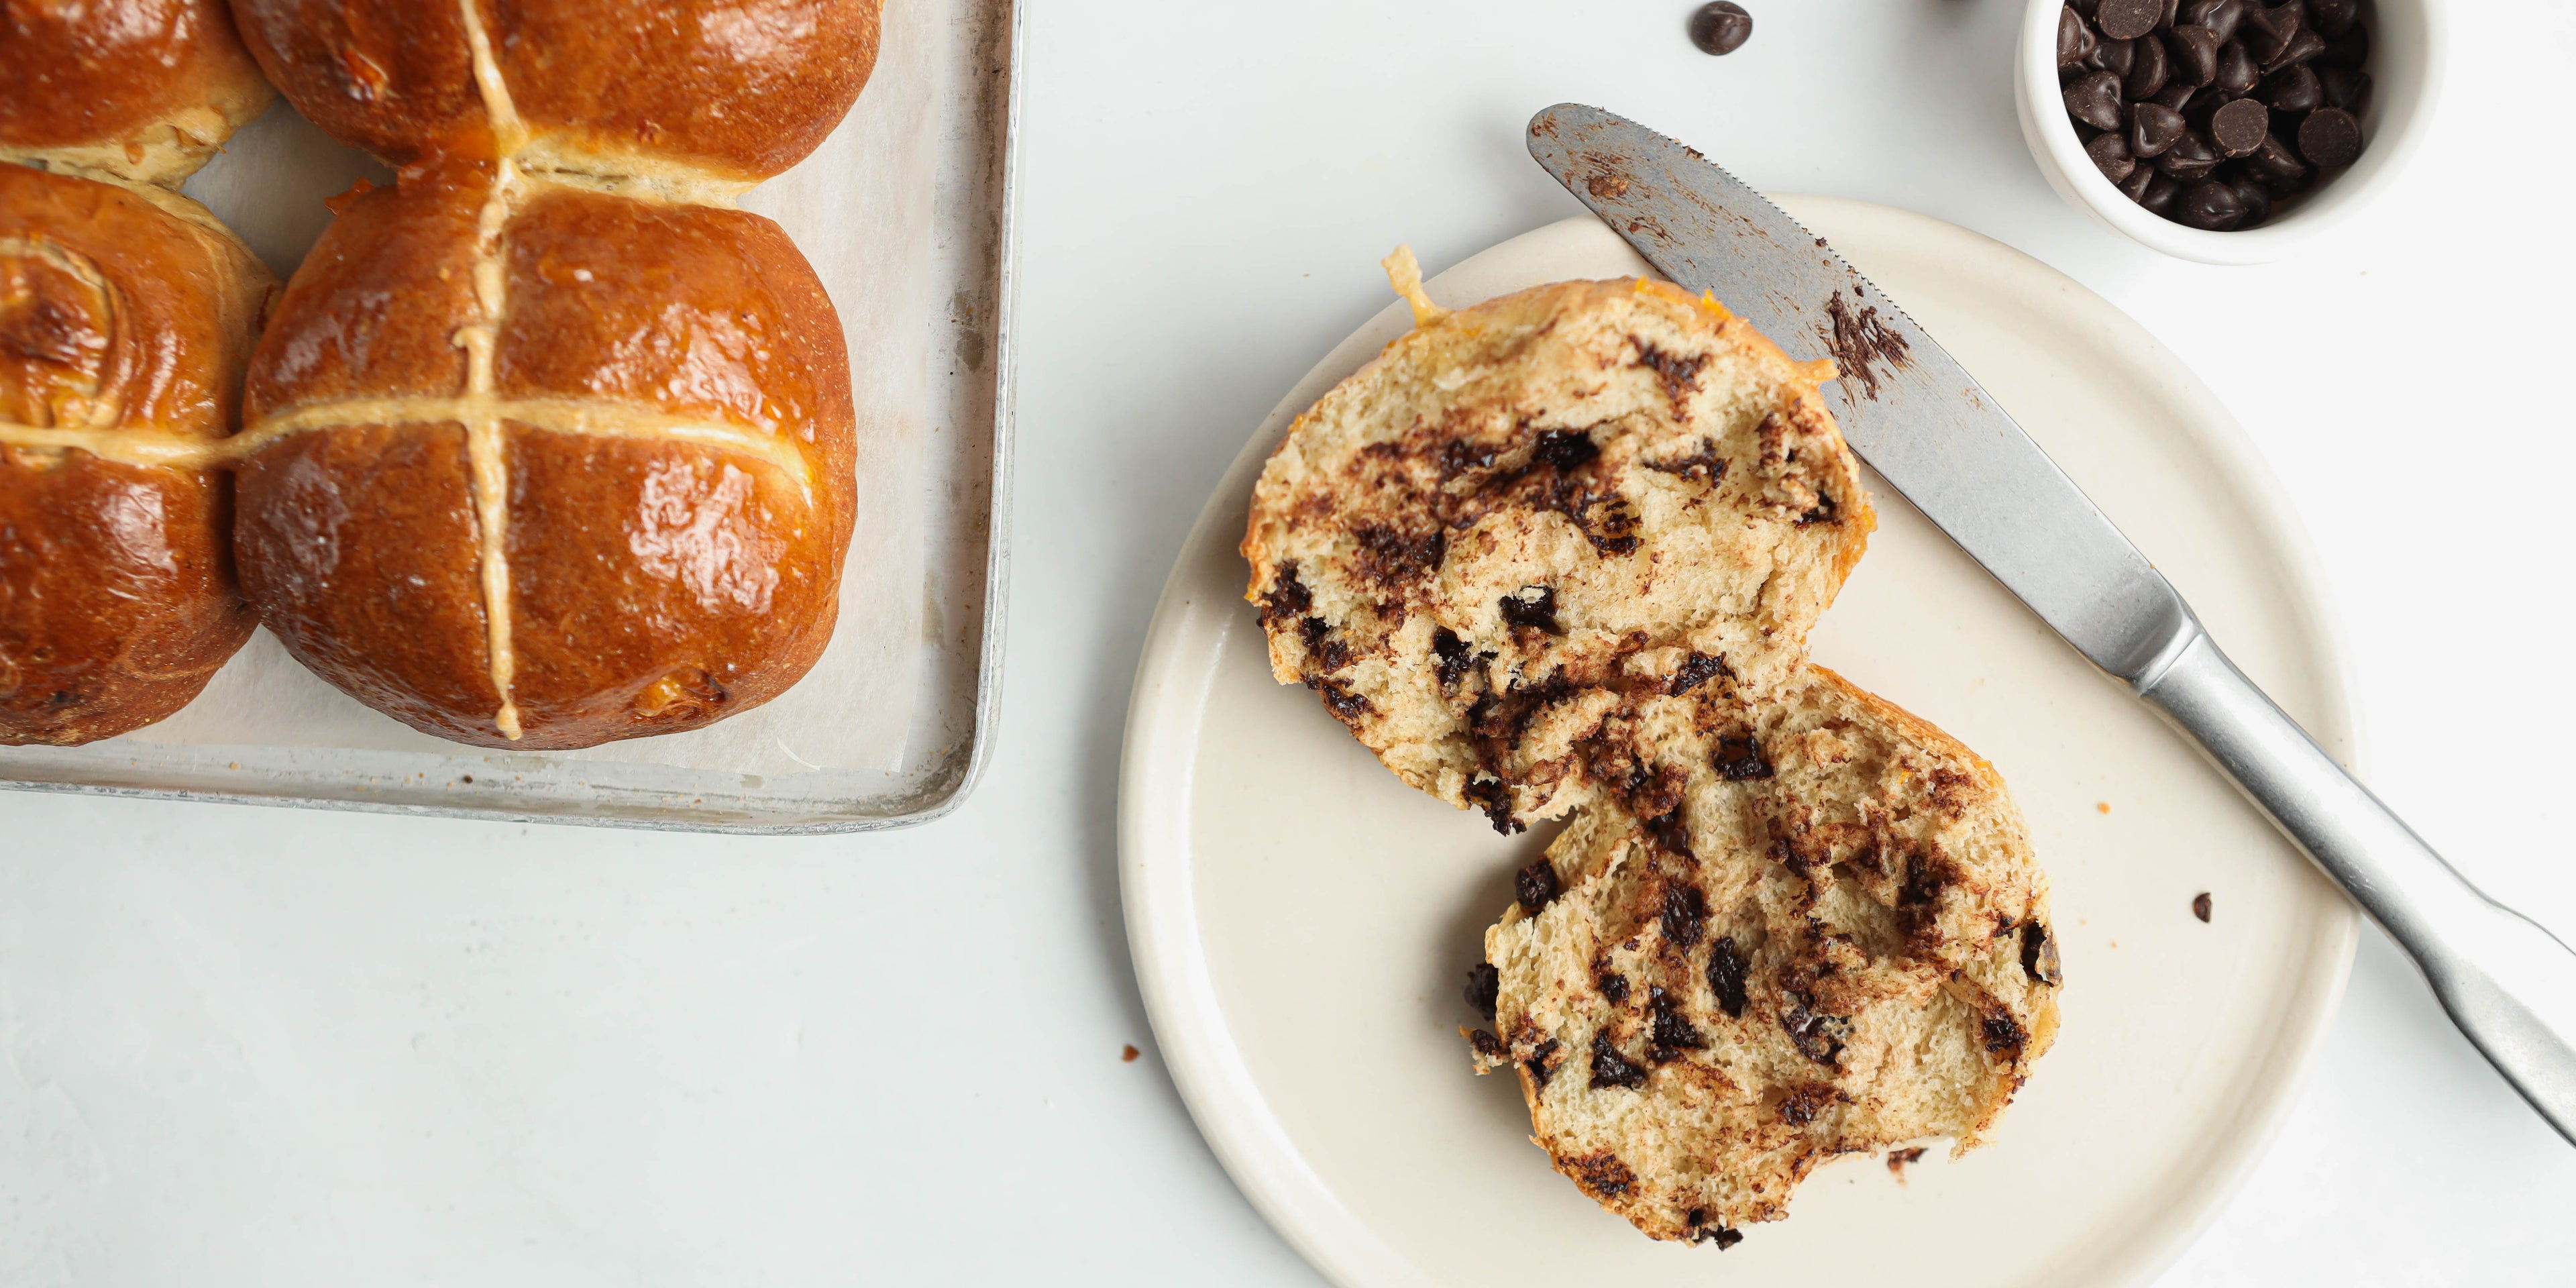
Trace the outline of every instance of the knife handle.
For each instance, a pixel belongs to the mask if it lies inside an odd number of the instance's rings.
[[[2196,742],[2254,803],[2411,956],[2458,1027],[2560,1134],[2576,1144],[2576,955],[2544,928],[2485,897],[2325,752],[2196,628],[2166,669],[2135,684],[2137,692]]]

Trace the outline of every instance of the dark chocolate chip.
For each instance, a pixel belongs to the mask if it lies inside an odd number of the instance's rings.
[[[2116,130],[2121,123],[2120,78],[2108,72],[2089,72],[2062,90],[2063,105],[2071,118],[2100,130]]]
[[[2045,925],[2035,920],[2023,924],[2021,958],[2026,974],[2043,984],[2054,986],[2062,983],[2062,973],[2056,940]]]
[[[1751,34],[1753,21],[1748,11],[1741,5],[1728,0],[1715,0],[1694,11],[1687,25],[1690,41],[1705,54],[1728,55],[1743,46]]]
[[[1552,587],[1531,585],[1503,597],[1498,601],[1501,615],[1510,625],[1534,627],[1551,635],[1564,634],[1556,616],[1556,597]]]
[[[1468,1038],[1471,1046],[1477,1053],[1490,1059],[1501,1059],[1507,1052],[1507,1048],[1494,1034],[1486,1030],[1480,1028],[1469,1031]]]
[[[1432,645],[1435,656],[1435,675],[1442,692],[1450,692],[1456,689],[1474,662],[1473,653],[1458,635],[1444,627],[1435,628]]]
[[[1661,987],[1651,987],[1650,992],[1652,1019],[1650,1057],[1657,1063],[1667,1063],[1677,1057],[1681,1051],[1703,1049],[1708,1045],[1707,1039],[1681,1014],[1676,1004]]]
[[[1830,1066],[1837,1064],[1843,1045],[1840,1036],[1848,1030],[1848,1020],[1843,1017],[1820,1014],[1812,1011],[1803,998],[1793,998],[1792,1005],[1781,1013],[1781,1026],[1801,1053],[1814,1062]]]
[[[2166,32],[2165,41],[2172,58],[2172,74],[2175,80],[2197,88],[2211,84],[2216,77],[2218,52],[2221,43],[2214,33],[2203,27],[2183,25]]]
[[[2191,909],[2196,918],[2205,924],[2211,921],[2211,903],[2212,897],[2209,892],[2201,892],[2192,900]]]
[[[1697,885],[1677,880],[1665,889],[1659,920],[1664,938],[1685,951],[1693,947],[1700,941],[1708,916],[1708,906],[1704,895]]]
[[[1748,1001],[1747,976],[1749,961],[1738,949],[1733,937],[1720,937],[1712,949],[1706,975],[1720,1007],[1730,1017],[1741,1018]]]
[[[2267,74],[2289,66],[2308,62],[2325,52],[2328,42],[2313,30],[2303,29],[2294,33],[2276,50],[2261,60],[2261,70]]]
[[[1648,1076],[1645,1068],[1629,1060],[1616,1049],[1607,1034],[1596,1034],[1592,1049],[1590,1073],[1590,1085],[1595,1088],[1613,1087],[1634,1089],[1643,1086]]]
[[[2270,134],[2244,161],[2244,170],[2279,195],[2280,186],[2303,181],[2309,173],[2308,166],[2289,145],[2276,134]]]
[[[2259,57],[2270,57],[2291,36],[2304,27],[2303,13],[2298,0],[2287,0],[2278,6],[2251,4],[2245,9],[2239,35],[2247,40],[2250,49]]]
[[[2254,58],[2241,42],[2230,41],[2220,46],[2213,87],[2232,95],[2243,95],[2251,93],[2262,77]]]
[[[2143,208],[2162,217],[2168,217],[2179,198],[2181,186],[2177,181],[2158,171],[2152,177],[2143,193],[2136,198],[2138,204]]]
[[[1462,789],[1462,795],[1471,803],[1479,807],[1499,834],[1512,835],[1526,830],[1526,825],[1514,816],[1510,788],[1498,778],[1472,776]]]
[[[2307,161],[2320,167],[2332,167],[2350,165],[2362,151],[2363,142],[2358,121],[2350,113],[2334,108],[2320,108],[2303,117],[2297,131],[2298,150]]]
[[[2131,65],[2124,82],[2124,91],[2127,98],[2134,100],[2150,99],[2165,88],[2170,78],[2170,62],[2162,42],[2152,36],[2134,41]]]
[[[2246,0],[2189,0],[2180,10],[2181,21],[2187,24],[2208,28],[2223,42],[2233,38],[2246,7]]]
[[[2096,50],[2100,42],[2090,24],[2070,7],[2061,7],[2057,34],[2057,63],[2061,68],[2080,67]]]
[[[2323,35],[2330,39],[2344,34],[2352,28],[2358,19],[2358,0],[2306,0],[2305,8],[2308,24]]]
[[[2088,142],[2085,147],[2087,155],[2106,179],[2116,185],[2124,180],[2140,164],[2132,154],[2127,140],[2117,131],[2105,131]]]
[[[2129,177],[2119,185],[2123,194],[2135,203],[2143,199],[2150,185],[2160,177],[2151,165],[2141,164],[2133,169]]]
[[[2124,40],[2136,39],[2153,31],[2162,19],[2166,0],[2101,0],[2095,15],[2095,23],[2104,38]]]
[[[1721,736],[1713,757],[1713,764],[1725,781],[1736,782],[1770,779],[1775,772],[1756,739],[1746,736]]]
[[[1597,975],[1595,983],[1605,999],[1615,1006],[1624,1004],[1631,991],[1631,985],[1625,976],[1617,972],[1604,970]]]
[[[1551,429],[1539,431],[1532,456],[1533,463],[1551,466],[1561,473],[1570,472],[1598,457],[1601,451],[1591,438],[1588,430],[1574,429]]]
[[[2243,219],[2244,207],[2231,187],[2215,179],[2203,179],[2190,185],[2183,193],[2175,208],[2173,219],[2189,227],[2212,231],[2226,231],[2234,228]]]
[[[1515,883],[1515,895],[1520,907],[1527,913],[1536,914],[1557,898],[1562,891],[1558,876],[1550,861],[1543,856],[1517,872]]]
[[[2175,81],[2170,83],[2147,100],[2177,112],[2186,107],[2197,94],[2198,88]]]
[[[2367,27],[2357,23],[2341,35],[2328,39],[2313,60],[2320,66],[2354,70],[2360,69],[2368,59],[2370,44]]]
[[[2247,98],[2236,100],[2221,107],[2212,115],[2209,133],[2213,145],[2226,157],[2246,156],[2256,151],[2267,134],[2270,118],[2269,110],[2258,100]]]
[[[2138,41],[2098,41],[2092,53],[2085,58],[2083,65],[2087,68],[2109,72],[2124,79],[2133,67]]]
[[[2164,152],[2182,137],[2186,127],[2184,117],[2178,112],[2151,102],[2130,104],[2130,129],[2128,145],[2133,157],[2151,158]]]
[[[2205,136],[2196,130],[2186,130],[2184,135],[2154,159],[2153,165],[2163,174],[2180,182],[2198,180],[2208,175],[2220,158]]]
[[[2225,179],[2245,208],[2245,214],[2236,226],[2240,230],[2255,227],[2268,220],[2273,212],[2273,200],[2264,186],[2250,174],[2239,172]]]
[[[1499,971],[1489,963],[1478,962],[1469,968],[1463,995],[1468,1005],[1490,1022],[1496,1018],[1499,988]]]
[[[2275,111],[2294,116],[2301,115],[2324,104],[2324,95],[2318,73],[2304,65],[2294,65],[2273,74],[2263,84],[2259,95],[2267,105]]]
[[[2366,72],[2338,67],[2324,67],[2315,71],[2320,89],[2321,105],[2345,111],[2357,117],[2362,114],[2369,100],[2373,80]]]
[[[1669,691],[1672,696],[1680,696],[1691,691],[1707,681],[1720,675],[1731,673],[1723,657],[1693,652],[1688,656],[1671,680]]]
[[[1543,1041],[1524,1064],[1537,1087],[1543,1089],[1548,1085],[1561,1062],[1557,1057],[1562,1045],[1557,1039],[1551,1038]]]
[[[1982,1024],[1985,1049],[1990,1054],[2019,1050],[2025,1040],[2025,1034],[2020,1024],[2009,1015],[1998,1011],[1985,1016]]]

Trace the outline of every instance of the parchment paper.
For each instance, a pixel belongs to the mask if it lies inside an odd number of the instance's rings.
[[[926,527],[924,440],[933,421],[930,352],[941,308],[934,265],[935,109],[948,91],[946,61],[936,55],[944,4],[889,4],[879,62],[856,107],[812,157],[744,198],[742,206],[778,220],[810,260],[839,312],[848,346],[859,431],[854,497],[857,521],[846,564],[836,634],[824,655],[802,682],[764,706],[698,731],[618,742],[582,751],[524,753],[565,761],[613,761],[762,775],[841,769],[895,770],[903,759],[921,675]],[[484,754],[416,732],[359,704],[305,670],[263,629],[191,705],[167,721],[124,736],[124,743],[338,748]],[[391,177],[372,160],[334,144],[281,102],[237,137],[186,189],[232,226],[284,279],[331,219],[320,202],[364,176],[381,185]]]

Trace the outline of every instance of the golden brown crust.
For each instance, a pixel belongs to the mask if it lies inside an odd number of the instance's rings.
[[[0,164],[0,743],[77,744],[122,733],[164,718],[188,702],[249,635],[253,621],[234,590],[228,549],[229,487],[211,470],[116,462],[81,448],[50,445],[49,433],[101,444],[125,437],[218,440],[236,424],[236,394],[257,318],[275,284],[264,267],[209,219],[182,219],[120,185]]]
[[[779,173],[812,151],[855,100],[874,65],[879,34],[879,0],[681,0],[642,7],[627,0],[475,0],[502,80],[529,135],[530,160],[575,170],[633,174],[664,161],[749,181]],[[245,39],[267,73],[296,107],[334,137],[402,165],[435,154],[489,158],[499,151],[473,73],[466,25],[458,0],[233,0]]]
[[[209,159],[227,136],[263,111],[273,92],[235,35],[224,0],[0,0],[0,160],[43,160],[58,168],[101,173],[137,182],[175,185]]]
[[[492,193],[490,165],[428,166],[351,204],[297,274],[261,347],[248,392],[252,439],[346,408],[353,427],[279,431],[242,466],[239,547],[246,589],[265,621],[306,665],[371,705],[427,733],[481,745],[547,750],[699,727],[767,700],[804,675],[829,639],[849,532],[855,424],[838,321],[811,270],[774,223],[739,210],[660,205],[535,182],[515,201],[495,243],[506,308],[494,333],[489,391],[475,395],[460,332],[476,324],[476,225]],[[504,570],[510,685],[500,684],[473,451],[454,409],[478,398],[493,413],[502,518],[493,528]],[[718,433],[766,452],[674,437],[687,429]],[[515,708],[519,739],[495,722],[502,708]]]

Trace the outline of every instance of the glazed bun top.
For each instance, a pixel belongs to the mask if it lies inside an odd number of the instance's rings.
[[[174,186],[205,164],[225,139],[265,109],[273,93],[235,35],[223,0],[0,0],[0,161],[43,161],[56,170],[97,173],[137,182]]]
[[[334,137],[400,166],[438,155],[461,159],[513,156],[525,167],[620,178],[743,187],[787,169],[816,148],[854,103],[876,60],[881,0],[260,0],[233,0],[242,35],[264,70],[299,110]]]

